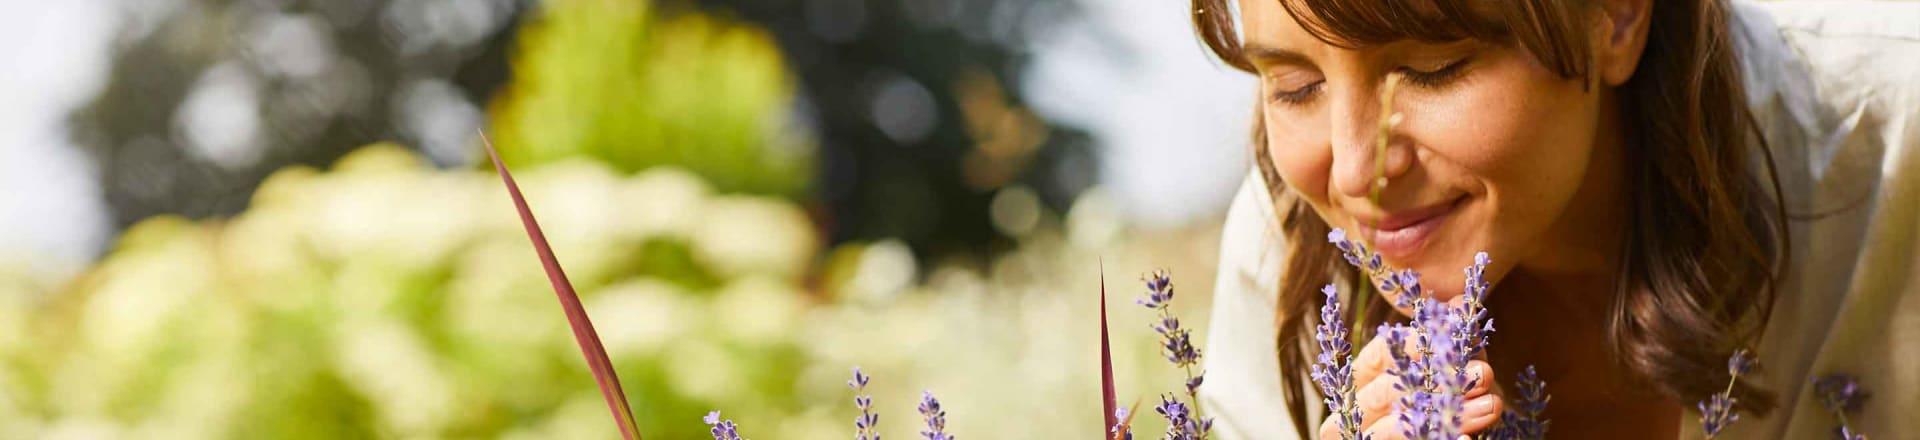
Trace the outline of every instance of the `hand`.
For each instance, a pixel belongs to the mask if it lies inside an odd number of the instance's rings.
[[[1396,390],[1393,385],[1398,379],[1387,371],[1392,361],[1384,337],[1377,336],[1360,351],[1353,364],[1356,407],[1362,412],[1361,431],[1375,440],[1405,440],[1399,425],[1399,414],[1394,412],[1395,404],[1404,393]],[[1490,429],[1497,421],[1504,404],[1500,396],[1492,391],[1495,379],[1489,363],[1474,359],[1468,365],[1469,374],[1479,378],[1474,387],[1468,391],[1462,421],[1462,434],[1478,433]],[[1340,440],[1339,431],[1336,420],[1329,416],[1319,428],[1319,437],[1323,440]]]

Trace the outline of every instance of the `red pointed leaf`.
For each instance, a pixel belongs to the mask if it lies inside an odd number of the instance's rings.
[[[1103,399],[1103,418],[1105,424],[1100,432],[1111,434],[1110,430],[1117,425],[1118,421],[1116,415],[1117,405],[1109,338],[1106,308],[1107,299],[1104,278],[1104,269],[1102,265],[1100,285],[1100,333]]]
[[[640,436],[630,408],[612,365],[578,297],[563,271],[520,190],[483,131],[480,135],[486,150],[516,207],[520,219],[533,245],[572,329],[575,338],[617,424],[624,440],[640,440]]]

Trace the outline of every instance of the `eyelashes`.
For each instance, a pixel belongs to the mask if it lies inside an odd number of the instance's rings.
[[[1276,91],[1271,98],[1276,101],[1291,105],[1304,104],[1315,94],[1319,91],[1325,80],[1320,80],[1294,90],[1286,91]]]
[[[1463,57],[1434,70],[1428,71],[1423,71],[1409,67],[1401,67],[1397,70],[1408,84],[1428,88],[1437,88],[1445,85],[1458,78],[1463,71],[1470,59]]]
[[[1395,73],[1400,74],[1406,84],[1422,88],[1437,89],[1450,84],[1462,76],[1471,60],[1471,57],[1463,57],[1433,70],[1421,70],[1405,66],[1395,69]],[[1290,105],[1306,104],[1320,92],[1326,82],[1322,79],[1301,87],[1290,90],[1280,90],[1272,92],[1269,98],[1274,101]]]

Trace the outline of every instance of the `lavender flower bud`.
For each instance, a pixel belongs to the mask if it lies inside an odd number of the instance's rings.
[[[1826,376],[1813,380],[1814,389],[1821,399],[1822,404],[1829,412],[1840,413],[1853,413],[1859,410],[1867,396],[1860,388],[1856,378],[1849,375],[1838,374]]]
[[[1542,440],[1550,427],[1550,421],[1544,419],[1544,413],[1551,398],[1545,391],[1546,384],[1539,379],[1534,366],[1529,365],[1521,373],[1515,381],[1516,398],[1511,408],[1504,411],[1500,423],[1500,428],[1496,429],[1495,439],[1526,440]]]
[[[1839,425],[1835,427],[1835,438],[1843,440],[1865,440],[1865,436],[1854,432],[1848,424],[1847,414],[1858,412],[1868,396],[1860,387],[1856,378],[1845,374],[1827,375],[1813,380],[1813,386],[1824,407],[1835,416]]]
[[[1315,336],[1320,348],[1317,362],[1312,368],[1311,376],[1319,386],[1330,415],[1335,418],[1342,440],[1353,440],[1361,438],[1361,424],[1363,417],[1355,402],[1351,367],[1352,357],[1347,327],[1342,315],[1336,289],[1331,283],[1321,289],[1325,299],[1321,311],[1321,324],[1317,326]]]
[[[1163,395],[1161,403],[1155,407],[1156,412],[1168,421],[1167,431],[1161,440],[1202,440],[1209,437],[1212,419],[1196,417],[1186,404],[1171,395]]]
[[[1735,376],[1746,375],[1753,369],[1755,360],[1746,349],[1740,349],[1735,351],[1728,361],[1728,370],[1730,375]]]
[[[1127,428],[1129,411],[1127,407],[1118,407],[1115,411],[1114,418],[1116,425],[1109,428],[1108,435],[1108,439],[1125,440],[1132,440],[1133,436],[1131,430]]]
[[[1732,410],[1738,399],[1731,397],[1727,393],[1713,394],[1708,401],[1698,403],[1698,407],[1702,414],[1701,425],[1707,438],[1712,438],[1717,435],[1727,426],[1739,420],[1739,415]]]
[[[720,416],[720,411],[715,410],[708,413],[703,419],[705,423],[711,426],[710,433],[715,440],[743,440],[737,431],[737,427],[733,421],[729,420],[722,420]]]
[[[877,432],[878,414],[872,411],[872,397],[865,393],[865,388],[871,378],[863,373],[860,367],[856,366],[852,368],[853,378],[848,383],[855,393],[854,402],[856,406],[860,411],[860,415],[856,417],[854,424],[856,429],[855,440],[881,440],[881,435]]]
[[[1135,301],[1156,311],[1159,321],[1151,327],[1162,336],[1161,347],[1168,361],[1186,371],[1187,377],[1183,383],[1188,396],[1196,400],[1198,389],[1204,382],[1204,371],[1196,373],[1193,368],[1198,365],[1202,355],[1192,342],[1190,330],[1182,327],[1171,311],[1170,302],[1173,296],[1173,286],[1169,275],[1164,272],[1156,272],[1147,277],[1147,295]],[[1176,413],[1182,417],[1182,439],[1205,439],[1210,431],[1211,419],[1198,416],[1197,408],[1191,408],[1173,398],[1178,407],[1165,403],[1155,410],[1165,415]]]
[[[931,392],[928,390],[923,392],[922,400],[918,407],[918,411],[923,417],[927,429],[920,434],[927,440],[952,440],[956,437],[944,432],[946,412],[941,408],[941,404]]]

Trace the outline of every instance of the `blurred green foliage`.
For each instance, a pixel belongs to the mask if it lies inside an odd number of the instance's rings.
[[[498,177],[479,170],[436,170],[400,146],[378,145],[354,152],[328,170],[289,167],[268,178],[244,212],[230,219],[196,222],[166,215],[137,223],[98,265],[63,287],[40,287],[0,272],[0,438],[162,438],[230,439],[451,438],[556,439],[616,438],[617,433]],[[699,419],[709,410],[723,410],[753,438],[844,439],[855,411],[844,383],[853,364],[875,375],[871,391],[888,437],[911,438],[916,426],[913,404],[923,388],[939,393],[951,414],[951,432],[976,438],[1085,438],[1095,435],[1100,408],[1094,304],[1102,268],[1173,266],[1178,273],[1207,275],[1217,236],[1208,231],[1151,237],[1104,228],[1118,217],[1112,201],[1094,192],[1061,219],[1045,212],[1017,248],[987,267],[941,264],[919,284],[912,253],[899,241],[847,244],[822,255],[822,238],[798,205],[779,197],[720,193],[691,172],[663,165],[630,176],[591,160],[564,160],[516,170],[522,188],[586,306],[629,395],[639,425],[649,439],[694,439],[707,434]],[[1137,291],[1116,274],[1110,281],[1116,369],[1123,398],[1147,398],[1178,386],[1178,375],[1159,357],[1147,311],[1129,303]],[[1179,305],[1192,326],[1204,327],[1204,295]],[[1184,290],[1208,291],[1207,276],[1182,278]],[[1148,419],[1135,427],[1150,433],[1159,421]]]
[[[809,181],[813,144],[791,122],[793,85],[777,47],[761,29],[690,12],[669,18],[658,16],[647,1],[571,0],[544,2],[534,21],[524,27],[512,63],[515,78],[492,105],[492,117],[504,160],[516,167],[574,157],[591,157],[626,173],[666,164],[681,166],[710,180],[719,190],[797,196]]]
[[[438,171],[400,147],[385,144],[350,154],[330,172],[291,167],[268,178],[246,212],[229,220],[198,223],[167,215],[137,223],[102,263],[64,290],[48,296],[0,284],[0,313],[21,331],[0,342],[0,438],[261,438],[288,439],[393,438],[613,438],[612,425],[497,177],[480,171]],[[638,420],[651,438],[695,438],[706,432],[697,417],[709,408],[764,408],[775,413],[797,411],[795,366],[810,363],[791,332],[810,297],[800,286],[801,275],[819,249],[813,228],[797,206],[778,198],[717,194],[695,175],[667,166],[626,177],[597,162],[574,160],[522,169],[523,184],[628,385]],[[675,363],[683,355],[698,363]]]

